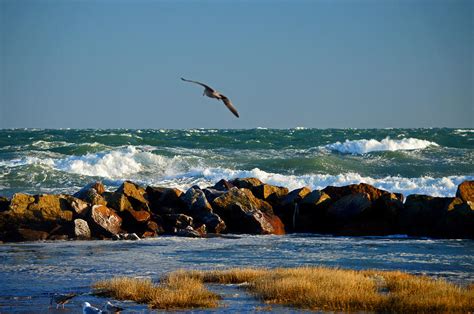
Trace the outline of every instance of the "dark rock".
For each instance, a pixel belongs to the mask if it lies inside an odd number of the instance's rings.
[[[308,195],[312,192],[308,187],[304,187],[292,191],[282,198],[278,205],[275,206],[275,212],[282,221],[285,226],[287,232],[294,232],[295,219],[294,219],[297,214],[298,208],[298,203]]]
[[[270,204],[255,197],[249,189],[239,189],[235,187],[230,190],[213,201],[213,207],[215,211],[225,222],[229,232],[255,234],[282,234],[283,225],[280,219],[274,215]]]
[[[308,194],[299,202],[293,218],[293,230],[296,232],[320,232],[318,233],[330,232],[327,228],[328,224],[326,220],[326,212],[332,201],[329,195],[319,190],[315,190]]]
[[[94,205],[91,210],[88,219],[89,226],[91,227],[92,231],[99,235],[110,237],[118,233],[120,234],[122,221],[121,217],[117,214],[111,209],[105,206],[101,205]]]
[[[147,224],[147,231],[144,232],[152,232],[156,235],[165,233],[165,231],[161,224],[159,224],[155,221],[148,221]]]
[[[229,182],[234,186],[240,188],[245,188],[251,190],[253,188],[263,184],[263,182],[257,178],[250,177],[248,178],[237,178]]]
[[[9,208],[10,202],[8,198],[0,196],[0,212],[3,212],[8,210]]]
[[[162,214],[162,208],[171,208],[175,210],[179,210],[185,207],[185,205],[181,199],[182,191],[178,189],[173,188],[157,187],[150,187],[149,185],[146,189],[151,210],[155,213]]]
[[[193,226],[193,218],[189,216],[182,214],[172,214],[170,215],[163,215],[164,225],[165,232],[168,233],[174,234],[180,229],[184,229],[189,226]]]
[[[130,210],[126,210],[118,213],[122,220],[122,228],[130,233],[141,233],[147,230],[147,224],[151,217],[150,212],[143,210],[137,211],[132,209]]]
[[[370,196],[366,193],[358,193],[344,196],[335,202],[328,208],[327,212],[328,216],[332,219],[337,223],[346,222],[356,217],[361,215],[363,212],[371,207],[372,203],[370,200]]]
[[[226,228],[224,221],[217,215],[213,211],[211,204],[207,200],[206,196],[202,190],[195,188],[189,188],[182,198],[187,207],[187,212],[194,218],[197,223],[201,223],[206,225],[210,232],[215,233],[219,233],[223,232]]]
[[[457,204],[453,204],[454,198],[444,197],[434,197],[423,195],[418,195],[414,194],[408,196],[403,208],[400,212],[399,218],[399,222],[402,232],[410,235],[421,236],[426,236],[441,237],[445,236],[447,215],[450,208],[454,209]],[[460,199],[458,203],[463,203]]]
[[[74,236],[79,239],[90,239],[91,237],[91,232],[87,222],[85,220],[81,219],[75,219],[74,222]]]
[[[458,187],[456,194],[456,196],[465,202],[474,202],[474,181],[463,181]]]
[[[234,185],[228,181],[224,179],[222,179],[216,183],[212,188],[212,189],[220,191],[227,191],[231,189]]]
[[[448,212],[446,216],[446,222],[445,233],[446,237],[455,238],[467,238],[474,239],[474,202],[465,202],[459,198],[455,198],[448,204],[447,208]]]

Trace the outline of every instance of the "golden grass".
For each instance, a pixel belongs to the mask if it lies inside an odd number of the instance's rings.
[[[401,272],[373,271],[360,271],[314,267],[300,267],[296,268],[262,269],[242,268],[223,270],[201,271],[180,271],[174,275],[179,278],[189,276],[197,280],[216,283],[249,283],[247,287],[250,292],[268,303],[280,304],[315,310],[348,311],[370,311],[407,313],[474,312],[474,286],[470,286],[463,288],[442,280],[438,280],[423,276],[416,276]]]
[[[205,288],[204,283],[232,284],[247,283],[246,287],[252,294],[270,304],[279,304],[314,310],[343,311],[358,311],[416,313],[474,312],[474,285],[461,287],[443,280],[409,274],[397,271],[382,271],[370,270],[360,271],[318,267],[300,267],[294,268],[261,269],[257,268],[236,268],[224,270],[194,271],[182,270],[170,273],[157,286],[149,279],[141,279],[122,277],[97,282],[94,286],[95,292],[121,300],[131,300],[141,303],[148,303],[152,308],[172,309],[217,307],[219,297]]]
[[[131,300],[140,303],[147,303],[151,308],[170,309],[197,308],[210,308],[218,306],[219,296],[207,290],[202,281],[196,279],[182,274],[177,276],[172,273],[167,277],[158,285],[154,284],[150,279],[142,279],[127,277],[118,277],[97,282],[93,286],[96,294],[105,295],[120,300]]]

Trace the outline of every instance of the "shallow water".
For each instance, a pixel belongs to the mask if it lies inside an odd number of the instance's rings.
[[[423,274],[463,284],[474,283],[474,240],[445,240],[402,237],[337,237],[300,234],[281,236],[237,236],[230,238],[195,239],[175,237],[161,237],[133,242],[93,241],[39,242],[0,245],[0,312],[26,313],[51,312],[80,312],[80,302],[87,301],[100,306],[107,300],[89,296],[91,283],[97,280],[119,275],[151,277],[156,280],[163,274],[180,268],[193,269],[203,269],[250,266],[255,267],[287,267],[307,265],[320,265],[356,269],[372,268],[386,270],[401,270],[416,274]],[[231,286],[226,288],[212,287],[226,295],[219,310],[231,312],[248,312],[266,306],[251,298],[237,288]],[[82,294],[60,311],[48,310],[49,300],[48,293],[78,292]],[[146,311],[145,307],[130,303],[120,303],[129,310]],[[271,311],[288,311],[283,307],[273,307]]]

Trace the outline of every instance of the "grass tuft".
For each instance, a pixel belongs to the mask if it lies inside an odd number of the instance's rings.
[[[143,279],[127,277],[118,277],[97,282],[92,286],[96,294],[104,295],[110,297],[120,300],[131,300],[140,303],[147,303],[151,308],[170,309],[197,308],[212,308],[218,306],[219,296],[207,290],[202,281],[196,279],[189,276],[180,275],[176,276],[172,273],[167,277],[158,285],[154,284],[150,279]]]

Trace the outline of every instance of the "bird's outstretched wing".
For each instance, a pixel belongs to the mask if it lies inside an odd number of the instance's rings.
[[[203,83],[196,81],[186,79],[181,77],[181,80],[188,82],[194,83],[202,86],[207,89],[211,90],[212,92],[216,91],[214,89],[207,85]]]
[[[239,115],[236,109],[232,104],[230,100],[225,96],[221,94],[221,99],[229,110],[238,118],[239,118]]]

